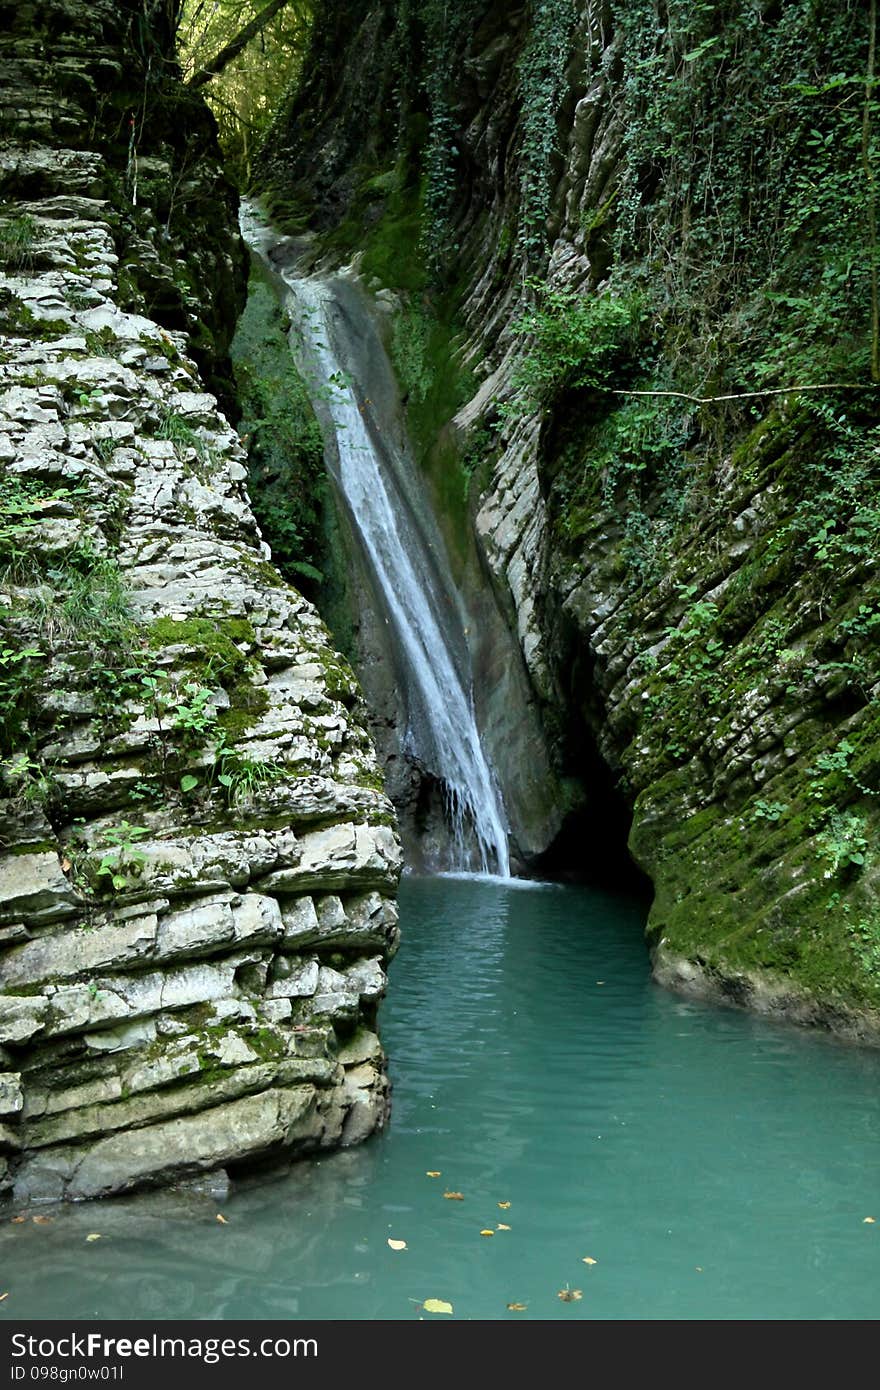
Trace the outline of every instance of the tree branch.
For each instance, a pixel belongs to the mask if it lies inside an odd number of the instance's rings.
[[[246,46],[281,10],[289,0],[269,0],[268,4],[227,44],[219,52],[212,60],[194,74],[187,85],[192,88],[199,88],[221,72]]]
[[[607,388],[598,388],[612,395],[630,397],[665,397],[685,400],[700,405],[729,401],[784,395],[828,391],[870,391],[879,389],[877,383],[866,384],[852,383],[823,383],[803,386],[794,385],[782,388],[774,388],[706,397],[675,391],[651,390],[630,390]]]

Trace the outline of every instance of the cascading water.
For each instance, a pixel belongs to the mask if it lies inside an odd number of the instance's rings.
[[[271,261],[273,234],[248,207],[243,210],[242,231],[253,248],[283,280],[287,290],[286,306],[293,324],[291,343],[324,433],[329,466],[346,504],[395,636],[405,684],[408,725],[405,737],[408,752],[441,783],[450,833],[452,870],[510,876],[508,841],[501,795],[484,752],[477,725],[460,620],[418,516],[413,477],[403,478],[401,449],[406,447],[381,430],[370,399],[357,382],[352,354],[346,350],[346,316],[340,304],[340,293],[351,286],[340,277],[306,277]],[[384,352],[374,329],[366,348],[373,354]]]

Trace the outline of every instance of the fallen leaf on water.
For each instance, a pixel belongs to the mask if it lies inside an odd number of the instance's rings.
[[[875,1224],[875,1217],[869,1216],[863,1219],[863,1224]]]
[[[5,1301],[9,1296],[8,1291],[0,1294],[0,1302]]]
[[[52,1223],[53,1218],[43,1215],[37,1215],[32,1218],[33,1224],[44,1225]]]
[[[484,1237],[489,1237],[494,1236],[494,1230],[487,1228],[480,1230],[480,1235]]]
[[[444,1314],[453,1314],[453,1308],[452,1304],[442,1300],[432,1298],[425,1301],[422,1305],[423,1310],[431,1313]]]
[[[397,1240],[389,1238],[387,1241],[388,1246],[395,1251],[403,1250],[407,1248],[407,1243],[403,1240]]]
[[[465,1199],[462,1193],[453,1191],[446,1191],[443,1195],[446,1200],[456,1200],[461,1201]]]
[[[497,1203],[498,1207],[503,1210],[509,1209],[511,1205],[510,1201],[502,1201]]]
[[[229,1224],[226,1217],[219,1212],[216,1216],[216,1221],[221,1224]]]
[[[703,1272],[703,1267],[698,1266],[696,1267],[695,1268],[696,1272]]]
[[[582,1262],[589,1266],[597,1265],[597,1261],[593,1258],[588,1256],[587,1257],[583,1257]]]
[[[86,1241],[90,1243],[100,1240],[102,1238],[100,1233],[91,1233],[86,1236]]]
[[[516,1302],[507,1303],[507,1309],[511,1311],[524,1311],[527,1309],[528,1305]]]
[[[578,1301],[582,1299],[582,1291],[577,1289],[571,1289],[567,1287],[558,1292],[557,1297],[564,1302]]]
[[[496,1228],[499,1231],[507,1231],[512,1230],[510,1226],[504,1223],[499,1223]]]
[[[430,1178],[439,1178],[441,1175],[441,1171],[437,1170],[430,1170],[426,1172],[426,1176]]]
[[[18,1215],[11,1218],[11,1224],[20,1224],[24,1223],[27,1219],[25,1215]]]

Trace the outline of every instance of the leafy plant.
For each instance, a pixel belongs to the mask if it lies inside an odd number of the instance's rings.
[[[860,868],[865,864],[868,851],[867,823],[863,817],[854,812],[832,812],[826,829],[818,838],[818,850],[821,857],[830,864],[823,874],[826,879],[833,877],[851,867]]]
[[[27,214],[10,217],[0,218],[0,261],[9,269],[30,269],[34,262],[34,251],[37,234],[37,225],[33,217]]]
[[[104,880],[115,893],[128,888],[132,879],[137,877],[146,861],[146,856],[136,843],[151,833],[148,828],[131,824],[124,819],[119,826],[106,829],[105,840],[112,847],[103,855],[95,872],[95,878],[100,882]]]

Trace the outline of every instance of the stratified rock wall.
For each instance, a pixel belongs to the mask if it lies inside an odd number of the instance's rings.
[[[205,108],[177,84],[160,18],[132,0],[0,5],[3,62],[0,239],[0,845],[0,1191],[21,1200],[90,1197],[360,1141],[386,1120],[388,1088],[375,1020],[397,934],[394,894],[402,860],[393,816],[361,718],[358,688],[312,607],[273,571],[244,493],[245,453],[198,369],[224,390],[226,345],[242,292],[240,247]]]

